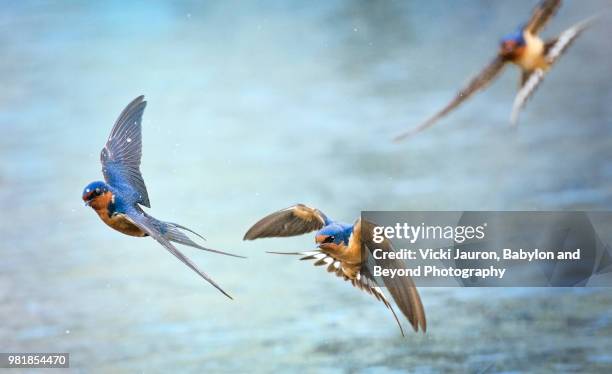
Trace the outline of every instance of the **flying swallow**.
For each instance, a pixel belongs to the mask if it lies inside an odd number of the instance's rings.
[[[545,41],[539,36],[540,32],[561,6],[561,0],[543,0],[534,10],[529,21],[515,32],[502,38],[498,52],[495,58],[461,90],[457,94],[455,98],[441,110],[420,125],[396,137],[394,141],[399,141],[409,137],[431,126],[460,105],[475,93],[487,87],[494,79],[498,77],[507,63],[514,63],[521,71],[521,76],[519,90],[514,100],[510,122],[515,126],[520,112],[542,81],[545,75],[580,34],[590,26],[594,17],[582,21],[564,31],[556,37]]]
[[[203,247],[191,240],[184,232],[184,230],[204,239],[201,235],[185,227],[175,223],[160,221],[144,212],[140,205],[150,208],[149,198],[140,169],[142,150],[141,121],[146,104],[143,96],[139,96],[130,103],[122,112],[112,128],[110,135],[100,155],[105,182],[95,181],[86,186],[83,192],[82,197],[86,204],[93,208],[105,224],[124,234],[137,237],[151,236],[181,261],[225,295],[231,299],[230,295],[226,292],[205,273],[200,270],[193,262],[179,251],[171,242],[174,242],[208,251],[236,257],[243,257],[228,253]]]
[[[273,213],[263,218],[252,226],[244,236],[244,240],[254,240],[260,238],[295,236],[315,231],[316,250],[301,252],[270,252],[279,254],[302,255],[301,260],[314,260],[314,266],[326,266],[328,272],[332,273],[373,296],[384,304],[392,313],[403,336],[404,332],[392,305],[380,288],[377,280],[373,275],[373,266],[378,265],[388,269],[406,268],[401,260],[377,260],[370,256],[368,249],[379,248],[386,252],[394,251],[390,242],[386,240],[379,244],[373,243],[373,234],[374,224],[360,218],[353,225],[334,221],[319,210],[300,204]],[[383,278],[384,285],[401,311],[408,320],[415,331],[426,331],[426,319],[424,309],[418,292],[412,279],[408,277],[385,278]]]

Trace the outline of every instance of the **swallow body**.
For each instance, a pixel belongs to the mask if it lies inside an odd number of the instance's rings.
[[[313,260],[315,266],[325,266],[328,272],[332,273],[373,296],[384,304],[392,313],[403,335],[403,329],[391,303],[381,289],[377,281],[372,274],[372,269],[376,262],[366,249],[380,248],[384,252],[394,251],[389,240],[377,245],[373,241],[373,229],[375,225],[359,218],[353,225],[334,221],[319,210],[302,204],[298,204],[273,213],[261,219],[250,228],[244,236],[244,240],[253,240],[262,238],[295,236],[315,231],[315,242],[317,246],[315,250],[300,252],[270,252],[272,253],[300,255],[302,260]],[[426,331],[426,319],[422,303],[413,281],[408,276],[401,279],[391,279],[383,278],[384,285],[403,314],[408,320],[415,331]],[[405,268],[401,260],[386,261],[381,265],[387,268]]]
[[[531,33],[525,30],[523,33],[523,37],[525,44],[523,48],[519,49],[517,54],[517,58],[511,59],[510,61],[519,66],[524,71],[532,71],[536,69],[549,69],[550,64],[545,57],[544,52],[544,41],[539,36],[531,34]]]
[[[491,62],[464,87],[457,94],[447,105],[420,125],[396,137],[394,141],[399,141],[412,136],[434,125],[437,121],[451,112],[477,92],[484,89],[501,74],[505,66],[509,63],[516,65],[521,70],[521,74],[519,90],[514,99],[510,120],[513,125],[517,124],[519,114],[541,83],[545,75],[569,47],[592,23],[595,17],[584,20],[567,29],[556,37],[545,41],[539,36],[540,32],[561,6],[561,0],[542,0],[532,13],[530,20],[516,31],[502,38],[498,52]]]
[[[117,194],[113,192],[112,188],[103,182],[97,181],[90,184],[84,189],[83,198],[85,201],[89,201],[89,205],[98,215],[102,221],[110,227],[122,233],[131,236],[140,237],[149,236],[141,229],[131,220],[127,214],[123,213],[126,210],[121,208],[124,204],[121,197],[117,197]]]
[[[185,227],[175,223],[160,221],[146,213],[140,206],[150,207],[149,197],[140,170],[142,147],[141,124],[146,102],[141,95],[132,101],[124,110],[116,121],[106,144],[101,153],[102,169],[105,181],[96,181],[89,184],[83,189],[82,200],[93,209],[104,223],[115,230],[127,235],[137,237],[151,236],[182,262],[225,295],[231,298],[223,289],[172,244],[173,242],[216,253],[237,257],[242,257],[228,253],[203,247],[188,237],[184,232],[189,232],[198,236],[203,239],[199,234]]]

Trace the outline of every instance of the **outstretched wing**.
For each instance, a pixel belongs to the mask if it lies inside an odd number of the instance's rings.
[[[136,202],[150,208],[149,199],[145,184],[139,168],[141,160],[142,150],[141,122],[146,103],[142,95],[135,99],[124,109],[115,123],[105,146],[102,150],[100,155],[104,177],[107,183],[113,186],[125,189],[127,193],[130,193]]]
[[[537,34],[547,23],[555,14],[561,6],[561,0],[543,0],[536,6],[532,13],[532,15],[525,28],[529,32],[533,34]]]
[[[554,64],[558,59],[569,47],[576,39],[579,36],[595,22],[598,18],[598,16],[593,16],[576,24],[564,31],[556,38],[547,42],[545,52],[546,58],[550,64]]]
[[[252,240],[260,238],[273,237],[282,237],[295,236],[321,229],[329,222],[328,218],[319,210],[302,204],[298,204],[273,213],[263,218],[251,227],[244,236],[243,240]]]
[[[382,277],[385,286],[399,308],[409,321],[416,332],[420,327],[422,331],[426,332],[426,318],[422,302],[413,280],[407,276],[399,277]],[[361,229],[362,243],[365,247],[363,256],[365,261],[364,266],[368,271],[362,270],[362,274],[372,278],[373,266],[378,265],[385,269],[404,269],[406,267],[402,260],[390,259],[374,259],[369,252],[375,249],[381,249],[383,253],[394,252],[391,242],[386,239],[380,244],[373,242],[373,231],[376,225],[365,220],[359,219],[355,226],[355,230]]]
[[[556,38],[547,42],[545,48],[545,57],[551,67],[557,62],[559,58],[580,35],[585,30],[594,22],[595,18],[593,17],[580,22],[564,31]],[[537,69],[533,71],[523,73],[522,82],[521,87],[514,100],[511,117],[511,123],[516,126],[520,112],[524,107],[533,94],[542,82],[547,72],[542,69]]]
[[[372,275],[373,261],[371,257],[362,255],[368,252],[362,247],[366,243],[372,244],[373,230],[374,225],[369,223],[362,229],[362,221],[358,220],[355,225],[348,246],[332,250],[319,249],[311,251],[299,252],[269,252],[272,253],[290,255],[302,255],[301,260],[313,260],[315,266],[325,266],[328,272],[333,273],[346,281],[350,281],[353,286],[370,294],[383,303],[392,313],[403,335],[403,329],[392,305],[379,286],[376,279]],[[390,281],[384,280],[386,286],[400,309],[417,332],[419,327],[425,332],[426,326],[425,313],[418,293],[414,284],[410,278],[404,278],[396,281]],[[402,262],[383,263],[388,268],[395,268],[404,267]],[[387,247],[391,244],[386,242]],[[363,237],[367,241],[362,241]]]
[[[144,212],[133,211],[128,213],[128,217],[141,229],[167,249],[171,253],[187,266],[194,271],[222,293],[229,298],[233,298],[219,286],[212,278],[202,271],[187,257],[178,250],[170,241],[176,239],[168,239],[162,234],[161,229],[157,220],[145,214]]]
[[[392,305],[380,288],[371,274],[368,268],[364,267],[358,272],[355,278],[351,279],[344,274],[342,267],[342,262],[331,255],[320,250],[314,250],[312,251],[287,253],[277,252],[271,252],[269,253],[303,255],[299,260],[314,260],[313,266],[326,266],[327,271],[336,275],[346,281],[350,281],[353,286],[373,296],[384,304],[392,313],[403,337],[404,331]]]
[[[516,125],[518,123],[518,119],[520,112],[523,108],[530,97],[532,96],[536,89],[541,83],[546,73],[543,69],[537,69],[528,73],[524,73],[522,80],[523,83],[520,89],[515,98],[512,109],[511,117],[510,121],[512,125]]]
[[[428,128],[434,124],[440,119],[449,113],[478,91],[483,89],[487,86],[499,75],[506,63],[506,61],[502,56],[498,56],[492,61],[461,90],[457,93],[456,97],[440,111],[423,123],[416,127],[398,136],[393,140],[397,142],[412,136]]]

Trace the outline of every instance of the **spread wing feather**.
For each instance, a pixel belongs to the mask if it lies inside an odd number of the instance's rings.
[[[445,116],[456,108],[478,91],[487,87],[501,72],[507,61],[502,56],[497,56],[476,76],[462,89],[457,93],[456,97],[441,110],[433,116],[418,126],[396,137],[394,141],[400,141],[410,137],[432,126],[440,119]]]
[[[382,291],[377,280],[372,274],[374,265],[378,265],[388,269],[395,269],[406,268],[401,260],[376,260],[369,255],[369,251],[379,247],[385,252],[393,251],[391,243],[386,240],[380,244],[374,244],[373,239],[374,224],[360,219],[356,222],[349,245],[359,245],[362,250],[362,264],[358,273],[353,277],[349,277],[343,269],[343,264],[341,259],[334,257],[334,254],[320,249],[302,252],[271,252],[271,253],[291,255],[302,255],[301,260],[312,260],[315,266],[324,266],[327,271],[350,282],[355,287],[372,295],[390,309],[403,335],[404,333],[393,306]],[[421,330],[426,332],[426,319],[424,309],[419,294],[413,281],[408,276],[391,279],[383,278],[383,282],[396,304],[409,321],[415,331]]]
[[[513,104],[510,122],[514,125],[518,124],[517,123],[520,112],[525,105],[528,100],[533,94],[541,83],[546,73],[543,69],[537,69],[523,75],[523,82],[522,86],[516,96]]]
[[[358,274],[356,278],[351,279],[345,275],[342,269],[342,263],[331,255],[318,250],[312,251],[298,252],[269,252],[272,253],[281,254],[302,255],[301,260],[314,260],[313,266],[325,266],[327,271],[336,275],[346,281],[350,281],[353,286],[373,296],[384,304],[392,313],[403,337],[404,331],[392,305],[384,294],[367,268],[362,269]]]
[[[526,26],[526,30],[533,34],[537,34],[547,23],[555,14],[561,6],[561,0],[543,0],[535,7],[532,13],[531,17]]]
[[[146,102],[143,95],[135,99],[123,110],[112,129],[106,144],[100,155],[104,177],[107,183],[116,187],[122,188],[133,197],[136,202],[150,208],[149,196],[140,170],[140,165],[142,153],[142,145],[141,124]]]
[[[295,236],[321,229],[329,222],[328,218],[320,211],[302,204],[298,204],[273,213],[263,218],[251,227],[244,236],[243,240],[252,240],[260,238],[273,237],[282,237]]]
[[[593,24],[598,17],[597,16],[593,16],[576,24],[564,31],[556,38],[547,42],[546,45],[546,58],[550,64],[554,64],[558,59],[581,34]]]
[[[409,276],[403,277],[382,277],[384,284],[399,308],[409,321],[415,331],[421,330],[426,332],[426,318],[423,305],[413,280]],[[365,262],[364,266],[369,272],[362,271],[362,275],[368,273],[370,277],[374,264],[386,269],[404,269],[406,267],[402,260],[390,259],[379,260],[372,257],[369,252],[379,247],[383,253],[394,252],[391,242],[385,239],[382,243],[378,244],[373,241],[373,231],[376,225],[370,222],[360,219],[355,226],[355,230],[359,230],[359,226],[361,226],[362,243],[365,247],[364,252]]]

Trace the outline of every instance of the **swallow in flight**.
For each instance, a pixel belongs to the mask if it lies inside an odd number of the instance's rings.
[[[314,266],[326,266],[327,271],[351,283],[356,287],[372,295],[390,309],[403,336],[404,332],[392,305],[380,288],[372,269],[376,265],[389,269],[406,268],[402,260],[378,260],[369,255],[369,249],[379,248],[384,252],[395,251],[387,239],[378,245],[373,242],[373,234],[374,224],[360,218],[352,225],[334,221],[319,210],[300,204],[273,213],[263,218],[252,226],[244,236],[244,240],[254,240],[259,238],[295,236],[315,231],[316,250],[301,252],[270,252],[279,254],[300,255],[302,260],[314,260]],[[412,279],[408,277],[383,277],[383,283],[401,311],[408,320],[415,331],[426,331],[426,319],[424,309],[418,292]]]
[[[513,104],[510,122],[515,126],[520,112],[552,66],[557,62],[560,57],[584,30],[590,26],[594,17],[582,21],[564,31],[556,37],[545,41],[538,34],[555,14],[561,5],[561,0],[543,0],[534,10],[529,21],[515,32],[504,37],[501,41],[497,56],[461,90],[457,94],[455,98],[441,110],[422,124],[398,136],[394,140],[399,141],[409,137],[429,127],[456,108],[475,93],[487,87],[500,74],[507,63],[513,63],[521,69],[521,76],[519,89]]]
[[[243,257],[203,247],[191,240],[184,232],[184,230],[204,239],[201,235],[185,227],[175,223],[160,221],[143,211],[140,205],[150,208],[149,198],[140,169],[142,150],[141,121],[146,104],[143,96],[139,96],[130,103],[123,111],[115,123],[106,144],[102,150],[100,155],[105,182],[95,181],[86,186],[83,192],[82,197],[86,205],[92,207],[105,224],[122,233],[130,236],[143,237],[149,236],[157,241],[181,261],[225,295],[231,299],[230,295],[226,292],[205,273],[200,270],[193,262],[179,251],[171,242],[174,242],[208,251],[236,257]]]

